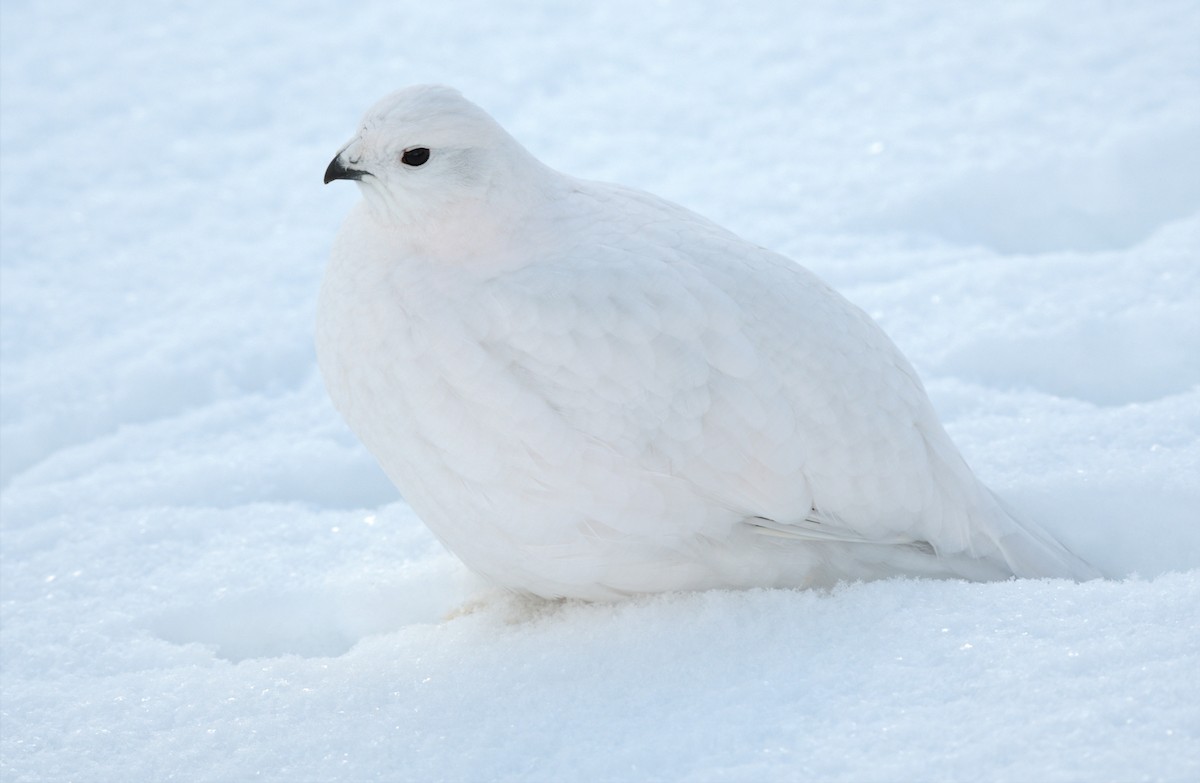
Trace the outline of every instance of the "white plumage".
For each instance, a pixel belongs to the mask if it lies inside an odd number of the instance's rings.
[[[325,179],[357,179],[364,195],[339,233],[321,292],[316,339],[320,365],[334,403],[426,524],[467,566],[501,586],[547,597],[607,598],[628,593],[718,587],[827,585],[837,580],[907,574],[992,579],[1015,575],[1089,578],[1095,572],[1038,528],[1017,520],[977,481],[944,432],[913,369],[873,321],[803,268],[669,202],[628,188],[574,179],[539,163],[482,110],[448,87],[420,86],[394,92],[368,111],[355,138],[331,162]]]

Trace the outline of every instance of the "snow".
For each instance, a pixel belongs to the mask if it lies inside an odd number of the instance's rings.
[[[4,2],[0,14],[0,767],[4,780],[1120,780],[1186,781],[1200,777],[1200,150],[1200,16],[1193,3],[741,3],[735,13],[707,3],[235,4],[222,0],[168,5]],[[534,605],[500,597],[465,606],[480,587],[430,536],[334,414],[317,376],[311,344],[316,291],[333,234],[357,193],[319,181],[365,107],[396,86],[432,81],[457,85],[549,164],[579,176],[623,182],[670,198],[807,265],[872,314],[919,368],[949,432],[985,481],[1116,578],[1103,582],[1019,581],[987,585],[909,580],[847,585],[831,592],[765,591],[664,595],[613,605]]]

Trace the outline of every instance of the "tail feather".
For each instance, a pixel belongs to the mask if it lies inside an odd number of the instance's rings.
[[[1023,578],[1063,578],[1081,581],[1103,578],[1103,574],[1067,548],[1034,522],[1021,518],[1013,508],[999,497],[989,491],[990,498],[994,503],[995,520],[993,534],[995,543],[1013,574]]]

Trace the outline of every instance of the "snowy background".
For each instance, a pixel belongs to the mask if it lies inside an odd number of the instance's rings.
[[[0,771],[5,781],[669,780],[692,781],[1194,781],[1200,776],[1200,7],[1194,2],[741,2],[735,13],[714,2],[442,3],[4,2],[0,9],[2,460]],[[550,165],[580,176],[632,184],[679,202],[815,270],[875,317],[917,365],[950,432],[982,478],[1115,578],[1081,585],[1051,580],[982,584],[901,580],[815,592],[773,591],[664,595],[613,605],[532,606],[504,600],[446,621],[479,587],[421,526],[329,406],[310,347],[316,292],[332,238],[357,189],[320,178],[368,105],[393,88],[428,80],[459,86]]]

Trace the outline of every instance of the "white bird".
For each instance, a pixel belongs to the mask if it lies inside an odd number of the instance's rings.
[[[541,164],[484,111],[448,87],[418,86],[394,92],[369,109],[353,139],[334,157],[323,178],[356,180],[363,193],[336,239],[320,296],[317,330],[318,360],[334,404],[425,523],[470,568],[503,588],[543,596],[602,600],[633,593],[725,587],[808,586],[905,574],[989,580],[1015,576],[1091,578],[1097,573],[1039,528],[1017,519],[976,479],[943,429],[913,368],[873,320],[805,269],[681,207],[637,190],[572,178]]]

